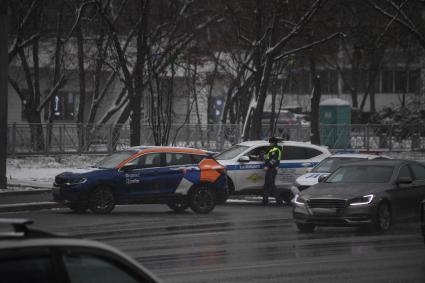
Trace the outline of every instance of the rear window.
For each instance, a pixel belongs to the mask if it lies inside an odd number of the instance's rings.
[[[192,154],[182,153],[166,153],[166,166],[181,165],[193,164],[192,156]]]
[[[204,155],[197,155],[193,154],[192,156],[193,164],[198,164],[204,159],[208,156]]]

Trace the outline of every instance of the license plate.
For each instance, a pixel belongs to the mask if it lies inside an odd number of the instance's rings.
[[[314,214],[317,215],[331,216],[335,216],[337,213],[337,209],[335,208],[315,208],[313,211]]]

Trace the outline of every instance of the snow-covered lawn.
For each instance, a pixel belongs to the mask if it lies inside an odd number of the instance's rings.
[[[66,155],[68,156],[45,157],[45,156],[14,158],[7,158],[7,169],[6,171],[8,184],[12,185],[16,185],[32,187],[44,187],[51,188],[55,176],[63,172],[72,170],[73,171],[86,168],[98,162],[103,156],[85,155]]]

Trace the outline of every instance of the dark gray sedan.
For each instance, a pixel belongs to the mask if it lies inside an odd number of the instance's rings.
[[[425,166],[417,162],[402,160],[381,160],[379,161],[366,161],[351,163],[342,166],[320,183],[296,195],[293,201],[293,218],[300,231],[309,232],[313,231],[316,226],[351,226],[368,227],[380,231],[387,231],[395,221],[418,216],[420,204],[425,197]]]

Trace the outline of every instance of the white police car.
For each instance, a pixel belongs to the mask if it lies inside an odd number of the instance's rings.
[[[230,194],[239,194],[262,195],[265,175],[264,166],[264,155],[268,150],[270,146],[269,142],[264,140],[248,141],[237,144],[215,156],[215,159],[222,165],[226,167],[228,178],[228,185]],[[325,158],[332,155],[326,147],[319,146],[303,142],[281,141],[277,144],[282,148],[282,159],[280,163],[275,183],[281,194],[283,200],[289,204],[291,197],[291,188],[297,177],[304,174]]]
[[[297,178],[295,182],[295,185],[299,191],[303,190],[318,183],[321,176],[326,177],[334,171],[340,166],[345,163],[349,162],[366,160],[381,159],[388,159],[389,157],[383,155],[354,153],[353,154],[336,154],[329,157],[323,160],[313,168],[310,172],[303,175]]]

